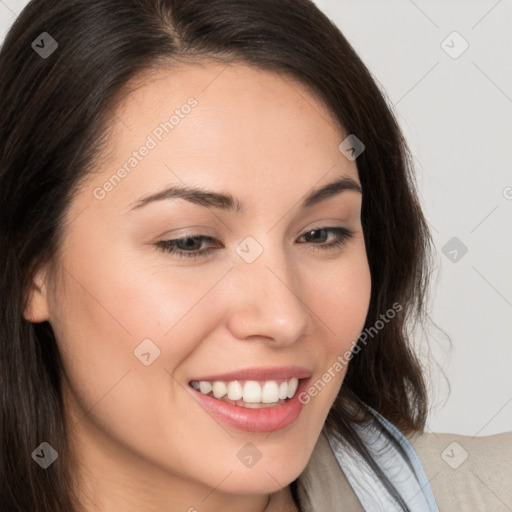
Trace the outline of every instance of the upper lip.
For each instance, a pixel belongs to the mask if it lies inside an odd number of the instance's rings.
[[[211,382],[216,381],[253,380],[259,381],[281,379],[289,379],[295,377],[299,379],[311,377],[312,373],[311,371],[304,367],[289,365],[291,366],[271,367],[266,367],[248,368],[234,371],[222,374],[209,375],[191,379],[191,381],[207,381]]]

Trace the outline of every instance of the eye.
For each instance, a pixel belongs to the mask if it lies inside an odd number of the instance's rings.
[[[194,258],[209,255],[214,249],[210,247],[206,249],[198,250],[198,245],[200,246],[202,241],[214,242],[216,240],[212,237],[201,235],[196,235],[194,236],[187,236],[175,239],[161,241],[156,244],[159,247],[164,251],[180,257]]]
[[[329,243],[313,243],[313,249],[323,251],[334,250],[346,244],[355,234],[355,232],[347,228],[341,227],[317,227],[300,236],[300,238],[307,238],[318,241],[319,237],[321,241],[325,240],[326,236],[317,236],[320,234],[330,234],[334,235],[334,239]],[[314,236],[308,236],[312,234]]]
[[[205,257],[212,253],[216,248],[211,247],[204,249],[200,249],[202,242],[214,243],[219,241],[212,237],[203,235],[190,235],[170,240],[164,240],[154,244],[165,252],[172,254],[180,258],[190,258]],[[335,250],[346,244],[356,233],[348,228],[340,227],[316,227],[303,234],[299,239],[309,239],[306,241],[313,245],[313,249],[317,251],[324,251]],[[326,234],[334,235],[334,239],[328,243],[324,243],[326,238]]]

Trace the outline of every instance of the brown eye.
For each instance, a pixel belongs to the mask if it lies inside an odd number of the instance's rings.
[[[193,258],[210,254],[214,249],[210,247],[210,248],[199,250],[198,249],[203,241],[213,242],[216,240],[212,237],[202,235],[188,236],[170,240],[159,241],[156,245],[164,251],[175,255],[179,257],[191,257]]]
[[[335,249],[344,245],[348,242],[348,240],[354,236],[355,232],[343,227],[328,227],[322,228],[315,228],[302,235],[301,238],[307,238],[309,241],[320,240],[320,243],[313,242],[314,250],[326,250]],[[324,243],[327,234],[334,234],[336,239],[329,243]],[[307,236],[312,234],[314,236]]]

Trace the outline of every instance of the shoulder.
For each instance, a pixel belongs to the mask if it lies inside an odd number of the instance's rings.
[[[407,437],[417,453],[423,465],[440,510],[456,510],[461,512],[479,510],[508,511],[512,510],[512,431],[489,436],[475,437],[446,433],[415,433]]]
[[[417,512],[440,512],[436,502],[420,459],[414,448],[404,435],[392,424],[373,409],[368,408],[373,417],[369,421],[352,425],[358,433],[359,440],[365,445],[366,456],[354,446],[343,444],[332,435],[327,438],[342,470],[365,510],[392,511],[404,510],[399,502],[404,503]]]

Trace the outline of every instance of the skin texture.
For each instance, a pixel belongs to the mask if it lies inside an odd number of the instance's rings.
[[[241,432],[212,418],[192,396],[187,382],[197,377],[257,366],[300,365],[312,370],[314,383],[350,347],[363,327],[369,304],[371,282],[360,218],[362,194],[348,190],[307,210],[298,209],[304,195],[344,174],[359,182],[356,165],[339,151],[338,146],[347,135],[312,92],[288,78],[241,64],[208,63],[182,66],[146,76],[120,105],[112,122],[108,153],[76,194],[68,210],[64,241],[58,258],[37,272],[25,317],[32,322],[50,321],[56,336],[65,371],[63,390],[73,446],[83,479],[78,492],[89,511],[118,512],[231,511],[261,512],[270,509],[289,492],[288,484],[298,477],[307,464],[331,406],[341,386],[345,370],[338,373],[306,406],[295,423],[271,433]],[[173,184],[194,185],[229,193],[246,204],[246,214],[209,209],[179,199],[159,201],[129,212],[135,201]],[[148,135],[192,96],[198,104],[101,200],[93,195],[146,140]],[[214,252],[204,257],[182,259],[155,246],[158,241],[184,236],[209,235],[220,242],[197,244],[195,251],[214,246]],[[300,237],[318,227],[346,227],[356,232],[343,246],[326,251],[320,248],[338,237],[329,231],[317,239]],[[236,246],[249,235],[263,247],[263,253],[250,265],[235,252]],[[160,356],[147,367],[132,352],[146,338],[160,348]],[[263,456],[252,468],[243,466],[236,454],[248,441],[254,444]]]

